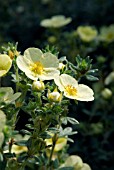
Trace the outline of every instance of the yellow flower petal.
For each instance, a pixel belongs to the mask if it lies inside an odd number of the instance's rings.
[[[57,152],[63,149],[63,147],[65,147],[67,143],[67,138],[65,138],[61,137],[63,138],[58,138],[58,139],[55,146],[54,151]],[[52,145],[52,138],[44,140],[46,141],[47,146],[50,145]],[[51,150],[51,147],[50,148]]]

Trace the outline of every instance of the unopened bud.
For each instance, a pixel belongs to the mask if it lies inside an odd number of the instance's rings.
[[[55,43],[56,41],[56,37],[55,36],[51,36],[48,38],[48,42],[51,43]]]
[[[110,73],[106,78],[104,83],[106,84],[104,85],[108,85],[113,82],[114,82],[114,71]]]
[[[59,70],[60,70],[64,69],[65,65],[63,63],[59,63]]]
[[[41,81],[34,81],[32,86],[33,90],[38,91],[43,91],[45,88],[45,86],[43,82]]]
[[[53,102],[60,102],[62,98],[62,94],[60,93],[55,89],[53,92],[48,92],[48,94],[47,95],[49,100]]]
[[[112,91],[110,89],[106,88],[101,92],[101,96],[102,95],[104,99],[110,99],[112,95]]]

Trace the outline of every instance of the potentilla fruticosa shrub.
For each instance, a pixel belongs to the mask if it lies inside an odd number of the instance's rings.
[[[7,170],[14,169],[18,169],[22,170],[27,169],[44,169],[48,170],[55,169],[63,169],[68,168],[70,169],[81,170],[85,169],[90,170],[90,166],[82,161],[80,157],[76,155],[69,156],[67,152],[68,145],[67,144],[68,141],[72,142],[72,140],[69,136],[77,133],[69,125],[78,125],[79,122],[74,118],[70,116],[69,107],[71,100],[75,106],[80,102],[88,102],[94,100],[94,93],[92,89],[86,85],[78,83],[83,76],[90,79],[96,79],[93,74],[97,70],[92,70],[92,60],[88,57],[83,59],[79,56],[76,56],[76,63],[75,65],[70,62],[64,57],[59,58],[59,54],[54,47],[50,48],[49,46],[42,50],[38,48],[32,47],[25,50],[23,55],[17,49],[17,44],[15,45],[9,43],[7,48],[3,46],[3,52],[0,56],[0,81],[1,85],[0,90],[0,167]],[[18,131],[16,129],[16,125],[19,119],[19,113],[23,112],[29,115],[28,122],[25,126],[25,128]],[[8,75],[10,77],[10,81],[13,83],[12,87],[2,87],[2,79]]]

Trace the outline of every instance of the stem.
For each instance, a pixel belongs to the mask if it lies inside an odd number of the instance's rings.
[[[0,88],[2,84],[1,78],[0,76]]]
[[[17,79],[16,86],[16,91],[17,93],[19,88],[17,84],[18,82],[19,84],[19,79],[18,68],[15,68],[16,74],[16,81]]]
[[[13,142],[14,144],[14,139],[12,137],[9,143],[9,153],[11,153]]]
[[[51,164],[51,162],[54,150],[56,144],[57,138],[57,134],[54,134],[53,138],[52,139],[53,143],[51,153],[50,154],[49,161],[48,165],[50,166]]]

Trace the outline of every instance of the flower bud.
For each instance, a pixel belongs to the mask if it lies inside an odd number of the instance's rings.
[[[112,91],[110,89],[106,88],[101,92],[102,97],[105,99],[110,99],[112,95]]]
[[[59,63],[59,70],[60,70],[64,69],[65,65],[63,63]]]
[[[113,82],[114,82],[114,72],[111,72],[106,78],[104,83],[106,84],[104,85],[108,85]]]
[[[55,89],[54,91],[50,93],[49,91],[48,94],[49,95],[47,95],[49,100],[53,102],[60,102],[62,98],[62,94],[60,93]]]
[[[48,38],[48,42],[51,43],[55,43],[56,41],[56,37],[55,36],[51,36]]]
[[[17,50],[13,52],[14,51],[9,50],[8,52],[8,56],[13,60],[15,55],[16,56],[20,56],[18,55],[20,54]]]
[[[38,91],[43,91],[45,88],[45,86],[43,82],[41,81],[34,81],[32,86],[33,90]]]

